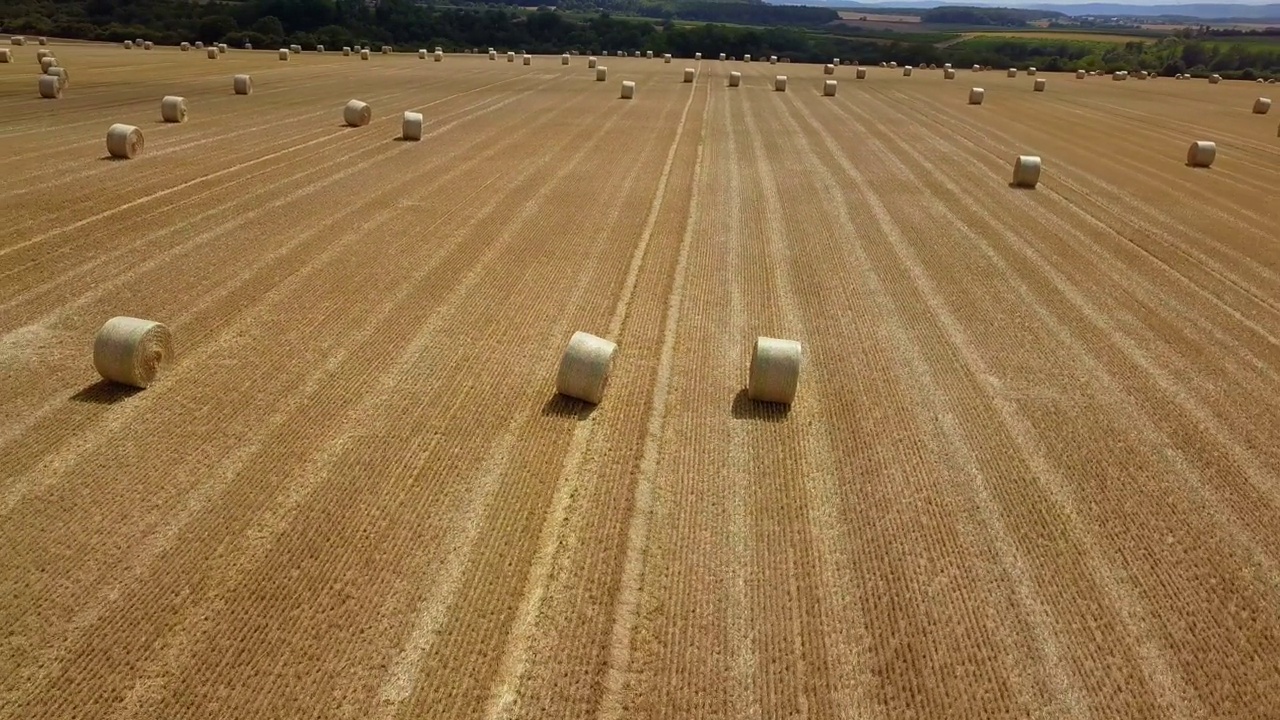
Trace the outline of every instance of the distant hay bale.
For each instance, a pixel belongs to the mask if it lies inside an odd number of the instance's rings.
[[[834,75],[836,69],[835,65],[830,64],[826,64],[824,67],[824,75]]]
[[[219,43],[216,47],[219,54],[224,54],[228,52],[228,46],[224,43]]]
[[[417,51],[418,59],[422,60],[426,60],[428,53],[426,49],[420,49]]]
[[[1013,186],[1028,188],[1034,188],[1038,183],[1041,172],[1041,160],[1039,156],[1021,155],[1015,159],[1012,181]]]
[[[662,56],[664,64],[670,64],[672,61],[672,56],[670,53],[666,53]]]
[[[26,46],[26,40],[24,36],[12,36],[10,39],[11,45],[16,46]]]
[[[748,398],[753,401],[792,404],[797,391],[802,365],[802,345],[795,341],[760,336],[756,339],[750,363],[748,385]]]
[[[433,48],[433,52],[439,53],[443,53],[443,49],[442,46],[436,46]]]
[[[685,68],[683,72],[683,83],[693,83],[695,76],[695,68]]]
[[[351,55],[352,51],[351,47],[345,45],[342,49],[342,54],[344,57],[348,57]]]
[[[858,67],[855,72],[856,79],[861,80],[866,78],[867,74],[866,68],[862,67]]]
[[[913,67],[909,65],[903,67],[903,73],[902,73],[904,77],[911,77],[913,73]]]
[[[635,92],[635,83],[632,81],[623,81],[621,88],[621,99],[633,99]]]
[[[746,63],[750,63],[752,58],[753,57],[749,54],[744,54],[744,62]]]
[[[571,58],[568,53],[564,53],[561,57],[561,62],[562,66],[566,66],[570,64]]]
[[[295,54],[300,54],[302,51],[301,45],[296,44],[292,44],[287,47],[287,52]]]
[[[243,45],[243,49],[246,50],[253,50],[253,46],[252,43],[246,42]]]
[[[1077,70],[1076,73],[1076,78],[1079,79],[1085,79],[1086,77],[1086,72],[1083,70]]]
[[[895,61],[890,61],[888,64],[888,69],[897,69],[899,64]]]
[[[6,49],[0,49],[0,64],[6,64],[12,62],[12,55],[10,49],[4,48]]]
[[[58,65],[58,62],[56,58],[50,56],[41,59],[39,65],[40,63],[41,72],[46,73],[49,69]]]
[[[47,57],[52,57],[53,55],[52,51],[45,49],[38,49],[35,56],[38,63],[42,60]]]
[[[1209,84],[1219,84],[1221,81],[1221,75],[1214,74],[1209,76],[1208,80]]]
[[[488,58],[491,62],[496,60],[496,51],[489,51],[488,54]]]
[[[648,50],[645,54],[645,58],[648,59],[653,59],[654,57],[654,53],[652,50]]]
[[[40,75],[38,79],[38,89],[40,97],[47,99],[57,99],[61,98],[63,90],[63,83],[59,77],[50,75]]]
[[[515,53],[513,52],[508,52],[507,55],[507,61],[510,63],[514,63],[515,59]]]
[[[634,51],[633,55],[636,59],[641,57],[641,51],[637,50],[638,51]]]
[[[718,57],[719,61],[725,61],[727,57],[725,53],[719,53]]]
[[[598,65],[596,68],[596,73],[595,80],[601,82],[607,80],[607,66]]]
[[[582,331],[575,331],[562,354],[556,377],[556,391],[560,394],[597,405],[602,399],[610,375],[612,359],[617,347],[615,343]]]
[[[219,54],[216,47],[210,47],[206,49],[207,58],[216,60],[218,58]]]
[[[1268,113],[1271,107],[1271,101],[1269,98],[1260,97],[1255,100],[1252,109],[1252,114],[1260,114],[1264,115]]]
[[[1015,78],[1018,76],[1018,72],[1016,68],[1009,68],[1007,71],[1007,78]]]
[[[1030,76],[1035,76],[1037,73],[1037,68],[1033,66],[1029,66],[1026,73]]]
[[[702,53],[697,51],[694,55],[695,62],[696,61],[701,61],[702,59]]]
[[[981,72],[982,70],[982,66],[976,64],[972,66],[972,72]]]
[[[131,50],[134,46],[133,42],[129,40],[125,40],[123,43],[123,48],[127,50]]]
[[[240,95],[250,95],[252,92],[252,79],[250,75],[246,74],[238,74],[233,77],[233,89],[235,94]]]
[[[952,64],[950,63],[944,63],[943,66],[943,70],[952,70],[953,68]]]
[[[402,124],[402,138],[407,141],[421,141],[423,134],[424,119],[422,113],[407,111],[403,113]]]
[[[154,382],[159,373],[171,360],[173,352],[171,334],[165,325],[152,321],[118,315],[108,320],[95,334],[93,352],[93,365],[104,380],[144,389]]]
[[[1207,141],[1196,141],[1191,144],[1187,153],[1187,164],[1194,167],[1210,167],[1216,158],[1216,143]]]
[[[325,46],[321,44],[316,45],[316,53],[321,54],[325,53]]]
[[[144,140],[141,130],[135,126],[119,123],[109,126],[106,138],[107,152],[113,157],[124,159],[131,159],[141,154],[144,148]]]
[[[287,48],[283,48],[278,50],[278,61],[288,61],[290,58],[290,52]]]
[[[531,55],[525,54],[522,58],[522,64],[525,66],[531,66]]]
[[[741,72],[734,71],[729,73],[728,87],[739,87],[741,82]]]
[[[769,63],[773,65],[777,65],[778,59],[776,55],[770,55],[769,59]]]
[[[588,57],[588,61],[587,66],[588,69],[595,69],[598,64],[598,59],[595,57]]]
[[[833,58],[830,64],[835,65],[833,66],[838,66],[842,63],[841,62],[840,58],[836,57],[834,58]]]
[[[60,66],[55,66],[46,70],[44,74],[56,77],[58,78],[61,86],[65,89],[65,88],[69,82],[69,75],[67,70]]]
[[[139,38],[135,40],[134,41],[135,46],[142,46],[145,41],[141,38]]]
[[[616,52],[616,57],[622,58],[626,55],[624,51],[620,50],[619,50],[617,51]]]
[[[362,127],[368,125],[371,120],[371,109],[368,104],[358,100],[352,99],[344,106],[343,117],[346,124],[351,127]]]
[[[142,46],[144,51],[149,51],[153,49],[153,41],[145,41]]]
[[[385,45],[381,47],[381,54],[392,54],[392,46]]]
[[[48,41],[47,37],[38,37],[37,41],[38,45],[43,46],[48,46]]]
[[[178,96],[166,96],[162,99],[161,108],[161,112],[162,120],[167,123],[182,123],[186,122],[188,113],[185,98]]]
[[[191,47],[189,42],[183,41],[185,42],[180,43],[179,49],[183,52],[189,52]]]
[[[370,59],[370,50],[367,48],[362,48],[360,52],[360,59],[366,61]]]
[[[835,97],[837,90],[837,80],[825,80],[823,87],[823,95],[827,97]]]
[[[433,55],[434,62],[442,62],[444,57],[444,51],[436,50]]]
[[[205,49],[205,44],[201,41],[197,41],[194,45],[195,49]]]
[[[1034,83],[1033,91],[1038,92],[1044,92],[1046,88],[1046,80],[1042,78],[1037,78]]]
[[[973,105],[980,105],[984,102],[985,92],[983,88],[975,87],[970,89],[968,104]]]
[[[1140,80],[1147,80],[1149,76],[1148,72],[1144,70],[1140,70],[1137,74],[1137,78]]]
[[[775,76],[774,88],[776,92],[786,92],[788,78],[784,75]]]
[[[944,80],[954,80],[956,77],[956,71],[953,69],[944,69]]]

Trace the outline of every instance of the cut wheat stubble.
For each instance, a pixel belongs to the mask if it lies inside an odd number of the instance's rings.
[[[617,348],[615,343],[582,331],[576,331],[571,337],[561,357],[556,380],[556,391],[560,394],[594,404],[601,402],[611,370],[612,360]]]
[[[753,401],[789,404],[793,402],[798,389],[803,355],[801,343],[796,341],[761,336],[756,339],[750,363],[748,385],[748,398]]]
[[[164,367],[171,362],[173,353],[171,333],[166,326],[158,322],[125,316],[118,316],[110,319],[99,329],[95,337],[93,351],[93,364],[101,377],[110,381],[139,388],[146,388],[153,383]]]

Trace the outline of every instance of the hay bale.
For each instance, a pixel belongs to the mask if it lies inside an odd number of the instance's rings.
[[[63,88],[63,83],[59,77],[50,75],[40,75],[38,79],[38,89],[40,97],[47,99],[61,99]]]
[[[407,111],[403,113],[402,124],[402,138],[407,141],[421,141],[423,134],[424,119],[422,113]]]
[[[250,95],[252,92],[252,79],[250,75],[246,74],[238,74],[233,77],[233,89],[235,94],[240,95]]]
[[[833,80],[825,80],[823,87],[823,96],[830,97],[835,97],[837,90],[837,81]]]
[[[956,71],[953,69],[944,69],[944,80],[954,80],[956,77]]]
[[[108,320],[96,333],[93,350],[93,363],[98,373],[106,380],[139,388],[145,388],[154,382],[161,370],[170,363],[173,354],[171,334],[165,325],[152,321],[118,315]]]
[[[775,77],[774,87],[776,92],[786,92],[788,76],[780,75]]]
[[[1260,97],[1255,100],[1252,109],[1253,114],[1259,114],[1264,115],[1269,112],[1271,105],[1271,100],[1268,98]]]
[[[1007,71],[1007,78],[1016,78],[1018,74],[1017,68],[1009,68]]]
[[[855,72],[856,79],[861,80],[866,78],[867,74],[866,68],[862,67],[858,67]]]
[[[189,42],[183,41],[185,42],[181,42],[179,48],[181,52],[189,52],[191,47]]]
[[[701,61],[702,59],[702,53],[697,51],[694,55],[695,62],[696,61]]]
[[[352,51],[351,47],[345,45],[342,49],[342,54],[344,57],[348,57],[351,55]]]
[[[1030,76],[1034,76],[1037,74],[1037,70],[1038,69],[1033,66],[1029,66],[1027,70],[1027,74]]]
[[[26,40],[24,36],[12,36],[10,39],[11,45],[16,46],[25,46]]]
[[[771,55],[769,58],[769,63],[772,65],[776,65],[778,61],[778,59],[776,55]]]
[[[943,70],[952,70],[953,68],[952,64],[950,63],[944,63],[943,66]]]
[[[1041,78],[1037,78],[1034,83],[1033,91],[1038,92],[1044,92],[1046,88],[1046,79]]]
[[[1086,72],[1083,70],[1077,70],[1076,73],[1076,79],[1085,79],[1086,77]]]
[[[750,63],[752,58],[753,57],[749,54],[745,54],[744,57],[744,62],[746,63]]]
[[[693,83],[695,76],[695,68],[685,68],[683,72],[683,83]]]
[[[669,52],[662,55],[664,64],[670,64],[672,61],[672,56]]]
[[[162,99],[161,108],[161,112],[162,120],[167,123],[184,123],[187,119],[187,109],[185,98],[178,96],[166,96]]]
[[[496,51],[489,51],[488,54],[488,58],[491,62],[496,60]]]
[[[985,92],[983,88],[975,87],[970,89],[968,104],[973,105],[980,105],[984,102]]]
[[[898,65],[896,61],[890,61],[888,64],[888,69],[897,69]]]
[[[53,53],[47,49],[38,49],[36,55],[37,63],[47,57],[52,57]]]
[[[522,64],[525,66],[531,66],[531,56],[527,54],[522,56]]]
[[[316,53],[321,54],[325,53],[325,46],[321,44],[316,45]]]
[[[569,53],[564,53],[561,57],[561,62],[562,66],[566,66],[570,64],[571,59]]]
[[[595,69],[598,64],[598,59],[595,57],[588,57],[588,61],[587,66],[588,69]]]
[[[37,41],[38,45],[43,46],[48,46],[48,41],[47,37],[38,37]]]
[[[602,82],[607,80],[607,66],[598,65],[596,68],[596,81]]]
[[[652,50],[648,50],[645,54],[645,58],[648,59],[653,59],[654,57],[654,53]]]
[[[980,72],[982,71],[982,67],[976,64],[972,66],[972,72]]]
[[[437,50],[433,53],[433,58],[434,62],[442,62],[444,57],[443,51]]]
[[[635,92],[635,83],[632,81],[623,81],[621,88],[621,99],[633,99]]]
[[[286,48],[282,48],[278,50],[278,61],[288,61],[290,57],[290,50]]]
[[[205,49],[205,44],[201,41],[197,41],[194,45],[195,49]]]
[[[428,53],[426,49],[419,49],[417,52],[419,60],[426,60]]]
[[[1020,155],[1016,158],[1013,171],[1012,184],[1017,187],[1034,188],[1038,183],[1041,171],[1041,160],[1039,156]]]
[[[1140,80],[1147,80],[1149,76],[1148,72],[1144,70],[1140,70],[1137,74],[1137,78]]]
[[[718,59],[722,62],[726,60],[726,56],[727,57],[725,53],[719,53]]]
[[[385,45],[381,47],[381,54],[392,54],[392,46]]]
[[[134,46],[133,42],[129,40],[125,40],[123,43],[123,48],[127,50],[131,50]]]
[[[824,75],[834,75],[836,66],[832,64],[826,64],[823,69]]]
[[[41,73],[46,73],[49,69],[58,65],[57,59],[53,57],[45,57],[40,60]]]
[[[360,52],[360,59],[366,61],[370,59],[370,50],[367,48],[362,48]]]
[[[69,75],[66,69],[60,66],[55,66],[46,70],[44,74],[57,77],[61,86],[65,89],[65,88],[69,82]]]
[[[243,49],[246,50],[253,50],[253,46],[252,43],[247,42],[243,44]]]
[[[141,38],[139,38],[135,40],[134,41],[135,46],[142,46],[145,41]]]
[[[7,64],[12,62],[12,55],[10,49],[4,48],[6,49],[0,49],[0,64]]]
[[[287,47],[287,52],[295,54],[300,54],[302,51],[301,45],[296,44],[292,44]]]
[[[793,402],[797,391],[802,363],[802,348],[799,342],[760,336],[756,339],[751,358],[748,383],[748,398],[753,401],[789,404]]]
[[[225,54],[228,50],[228,46],[224,43],[217,44],[217,50],[219,54]]]
[[[741,73],[736,71],[729,73],[728,87],[739,87],[741,82]]]
[[[346,124],[351,127],[362,127],[368,125],[371,120],[371,109],[368,104],[358,100],[352,99],[344,106],[343,117]]]
[[[913,73],[913,67],[909,65],[903,67],[903,73],[902,73],[904,77],[911,77]]]
[[[212,59],[216,60],[218,58],[219,54],[215,47],[210,47],[206,49],[207,59]]]
[[[557,393],[597,405],[601,400],[610,375],[612,358],[616,350],[616,344],[591,334],[577,330],[571,337],[562,355],[557,373],[556,384]]]
[[[1221,75],[1214,74],[1209,76],[1208,80],[1210,84],[1219,84],[1221,81]]]
[[[144,146],[144,139],[140,128],[117,122],[109,127],[106,138],[107,149],[109,154],[113,157],[124,159],[131,159],[142,153]]]
[[[512,64],[515,60],[515,53],[513,52],[508,52],[507,55],[507,61]]]
[[[640,58],[641,56],[641,51],[637,50],[633,54],[635,58]]]
[[[1216,158],[1216,144],[1208,141],[1196,141],[1191,144],[1188,150],[1187,157],[1187,164],[1194,167],[1210,167]]]
[[[152,41],[145,41],[142,46],[144,51],[148,51],[152,50],[154,45]]]

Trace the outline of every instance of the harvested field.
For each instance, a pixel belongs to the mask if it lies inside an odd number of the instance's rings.
[[[1070,41],[1080,41],[1122,44],[1130,42],[1155,42],[1159,37],[1083,31],[1077,32],[1068,31],[1004,30],[984,31],[966,32],[961,35],[965,38],[984,37]]]
[[[1051,94],[993,72],[967,84],[873,68],[863,82],[839,67],[840,95],[822,97],[822,66],[791,64],[782,94],[767,63],[701,62],[688,85],[678,64],[609,57],[610,82],[596,83],[585,58],[536,57],[531,66],[464,55],[423,63],[412,53],[370,58],[232,50],[215,61],[176,49],[54,44],[76,81],[58,101],[37,97],[32,46],[0,69],[3,234],[0,243],[0,718],[342,718],[1263,717],[1273,713],[1280,680],[1280,254],[1275,197],[1280,165],[1275,115],[1251,115],[1255,84],[1051,78]],[[100,383],[90,357],[95,331],[116,314],[163,322],[172,333],[174,361],[145,391]],[[553,395],[560,352],[577,329],[618,343],[603,401],[596,407]],[[803,342],[804,372],[790,410],[746,399],[747,366],[757,335]],[[142,128],[146,150],[131,161],[107,161],[103,136],[113,122]],[[1008,187],[1016,155],[1044,159],[1035,190]],[[158,107],[165,94],[187,99],[188,122],[163,124]],[[1217,143],[1212,169],[1183,165],[1193,140]],[[371,105],[370,125],[346,128],[342,108],[354,97]],[[399,142],[404,111],[424,114],[422,142]],[[252,74],[253,95],[234,95],[231,77]],[[970,84],[986,88],[984,105],[967,105]],[[617,99],[623,80],[637,82],[636,100]]]

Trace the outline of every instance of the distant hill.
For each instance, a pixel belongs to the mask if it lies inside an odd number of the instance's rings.
[[[1032,9],[1062,13],[1071,16],[1185,17],[1206,20],[1226,19],[1272,21],[1280,22],[1280,4],[1253,5],[1241,4],[1219,4],[1209,3],[1153,5],[1149,6],[1112,3],[1061,4],[1026,2],[994,2],[983,0],[974,0],[967,2],[940,2],[925,0],[891,0],[887,2],[853,2],[846,0],[771,0],[776,4],[803,5],[863,11],[870,13],[884,13],[899,9],[924,10],[940,7],[964,6],[975,7],[998,7]]]

